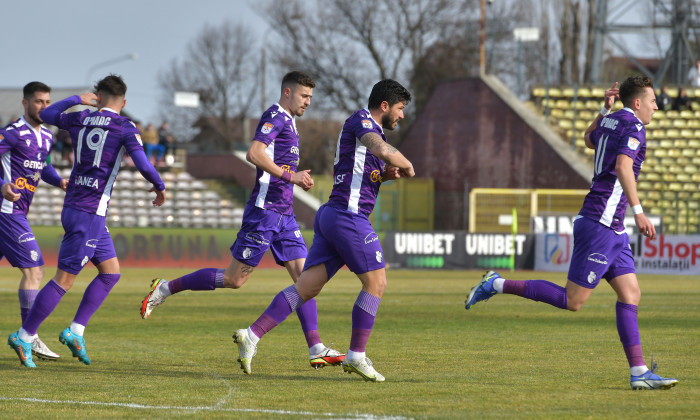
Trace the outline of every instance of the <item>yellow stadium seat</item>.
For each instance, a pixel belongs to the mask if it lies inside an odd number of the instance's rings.
[[[679,96],[678,95],[679,89],[676,87],[668,87],[667,89],[667,93],[671,98],[675,98]]]
[[[694,136],[694,131],[690,129],[686,128],[681,130],[680,131],[680,137],[687,139],[689,138],[693,138]]]
[[[689,110],[681,110],[680,113],[680,117],[686,119],[691,119],[695,118],[694,112]]]
[[[669,139],[661,139],[659,143],[659,147],[669,149],[673,147],[673,141]]]
[[[678,130],[674,128],[671,128],[666,131],[666,136],[670,139],[675,139],[679,137],[679,130]]]
[[[657,148],[659,149],[654,149],[653,152],[654,157],[659,158],[664,158],[668,156],[668,154],[667,150],[662,148]]]
[[[682,150],[682,155],[683,157],[692,158],[694,155],[695,157],[695,151],[691,149],[687,148],[686,148]]]
[[[669,111],[665,111],[666,117],[671,119],[675,119],[678,118],[679,114],[679,112],[675,110],[667,110]]]
[[[698,187],[697,183],[689,182],[685,182],[687,183],[683,184],[683,191],[689,192],[693,192],[698,191]]]
[[[686,120],[679,118],[675,118],[672,122],[672,126],[675,128],[685,128],[687,127],[687,123]]]
[[[579,87],[578,92],[578,97],[581,98],[587,98],[591,97],[591,91],[588,87],[582,86],[584,87]]]
[[[673,142],[673,146],[677,148],[686,148],[688,143],[687,140],[680,138],[682,139],[675,139]]]
[[[573,98],[574,96],[574,88],[572,87],[565,87],[561,89],[561,96],[568,98]]]
[[[657,120],[659,127],[665,128],[669,128],[672,126],[672,122],[671,120],[667,118],[665,118]]]
[[[550,87],[549,92],[550,99],[552,97],[558,97],[562,96],[561,90],[559,88],[555,87]]]
[[[571,120],[565,119],[560,119],[557,123],[560,128],[565,130],[570,129],[574,128],[573,127]]]
[[[592,87],[591,90],[591,96],[597,98],[604,98],[606,88],[598,87]]]
[[[544,87],[534,87],[532,90],[532,96],[537,97],[544,97],[546,96],[546,92]]]
[[[644,179],[648,180],[649,181],[658,181],[661,179],[657,172],[650,172],[644,175]],[[654,186],[651,187],[654,188]]]

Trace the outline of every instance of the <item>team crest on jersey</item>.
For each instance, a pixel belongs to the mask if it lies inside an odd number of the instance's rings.
[[[640,141],[637,139],[633,137],[629,137],[628,142],[628,147],[632,150],[637,150],[640,144]]]
[[[363,128],[371,129],[372,127],[372,122],[369,120],[362,120],[362,124]]]
[[[261,132],[264,134],[268,134],[272,131],[273,125],[270,123],[264,123],[261,129]]]
[[[597,277],[595,271],[590,271],[589,276],[588,274],[588,279],[589,284],[593,284],[595,281]]]
[[[376,251],[376,258],[377,262],[381,263],[383,258],[381,251]]]
[[[88,256],[85,256],[83,260],[81,262],[81,266],[85,266],[89,260]]]
[[[38,261],[38,256],[39,258],[38,252],[35,250],[31,250],[30,255],[30,259],[31,257],[32,261]]]
[[[4,137],[1,133],[0,135],[0,141],[1,143],[4,139]]]
[[[252,253],[251,249],[248,247],[246,247],[243,251],[242,255],[244,259],[249,259]]]

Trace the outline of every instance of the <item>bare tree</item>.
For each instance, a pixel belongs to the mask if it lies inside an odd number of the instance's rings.
[[[466,1],[450,0],[327,0],[316,3],[296,0],[282,2],[267,1],[260,12],[287,46],[278,57],[278,63],[287,68],[303,69],[313,75],[317,82],[317,105],[345,114],[365,105],[370,87],[377,81],[384,78],[393,78],[405,83],[410,78],[412,70],[425,54],[428,47],[458,23],[468,3],[477,4],[476,0]]]
[[[253,54],[256,42],[251,30],[243,24],[227,21],[217,26],[206,25],[194,40],[188,44],[185,56],[179,60],[173,60],[169,67],[161,72],[159,82],[165,105],[161,118],[171,118],[170,123],[176,133],[185,134],[185,138],[191,138],[194,122],[201,118],[215,118],[214,123],[223,128],[223,132],[230,133],[227,150],[233,150],[236,141],[242,141],[247,134],[232,132],[232,119],[239,119],[243,121],[253,105],[253,100],[258,93],[257,70]],[[187,91],[200,93],[200,107],[196,109],[184,109],[176,107],[171,103],[175,91]],[[240,129],[248,126],[242,123],[236,125]]]

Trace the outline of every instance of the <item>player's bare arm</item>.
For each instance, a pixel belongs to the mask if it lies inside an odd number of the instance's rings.
[[[633,207],[641,204],[637,192],[633,168],[633,159],[626,155],[620,154],[617,158],[615,170],[628,202],[631,207]],[[634,214],[636,224],[640,233],[653,239],[657,236],[652,222],[648,219],[644,213]]]
[[[619,83],[615,82],[611,89],[605,91],[604,108],[607,110],[606,113],[611,111],[615,98],[619,96],[619,90],[617,86]],[[597,127],[599,122],[604,116],[601,109],[601,113],[599,113],[591,124],[586,130],[584,134],[584,139],[586,146],[590,149],[594,149],[595,147],[590,139],[590,133]]]
[[[246,156],[246,159],[257,167],[273,176],[282,179],[285,171],[272,160],[265,152],[267,145],[262,142],[254,140],[251,145]],[[291,174],[290,182],[293,184],[298,185],[307,191],[314,186],[314,182],[310,175],[310,170],[304,170]]]
[[[9,201],[14,202],[20,199],[21,195],[20,194],[13,191],[14,189],[18,189],[16,185],[12,183],[7,183],[3,184],[1,189],[2,193],[2,195],[5,199]]]
[[[403,156],[403,154],[394,147],[386,142],[376,133],[371,132],[365,134],[360,138],[360,142],[374,155],[381,159],[388,164],[399,169],[398,173],[404,177],[411,177],[415,176],[413,166],[410,161]]]

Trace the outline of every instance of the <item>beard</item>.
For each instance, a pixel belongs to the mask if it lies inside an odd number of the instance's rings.
[[[38,124],[43,124],[43,120],[41,119],[38,111],[36,112],[28,112],[27,115],[31,121],[27,121],[33,124],[35,123]]]
[[[388,130],[392,130],[397,126],[396,122],[392,120],[390,115],[386,115],[381,119],[381,124],[383,128]]]

